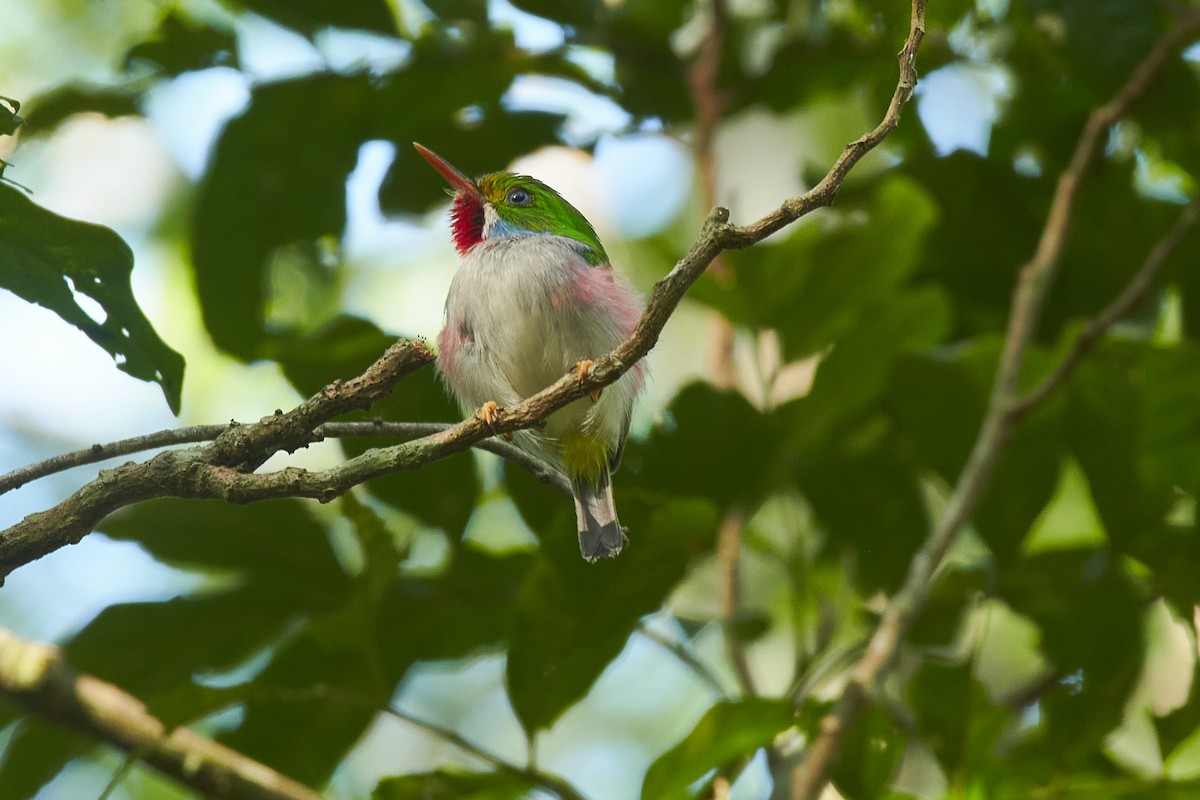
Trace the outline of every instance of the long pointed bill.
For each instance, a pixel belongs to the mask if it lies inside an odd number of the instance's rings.
[[[480,190],[473,180],[469,178],[444,159],[429,149],[418,143],[413,144],[418,153],[428,161],[448,182],[454,189],[481,198]]]

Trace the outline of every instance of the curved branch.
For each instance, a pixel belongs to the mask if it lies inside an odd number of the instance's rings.
[[[1066,233],[1082,178],[1095,158],[1101,137],[1149,87],[1165,60],[1200,31],[1200,14],[1181,21],[1176,29],[1159,40],[1110,102],[1095,109],[1087,119],[1068,167],[1059,178],[1052,204],[1035,253],[1020,271],[1002,352],[985,417],[971,451],[942,514],[912,560],[903,586],[889,601],[863,655],[851,671],[850,679],[831,710],[821,720],[819,731],[802,762],[793,770],[792,799],[812,800],[822,793],[846,731],[892,666],[903,636],[925,601],[933,576],[980,500],[1015,420],[1020,374],[1033,337],[1035,324],[1065,247]]]
[[[233,750],[182,727],[172,729],[150,714],[139,700],[114,685],[75,671],[64,661],[57,647],[25,640],[0,627],[0,693],[24,709],[51,722],[82,732],[136,756],[167,776],[210,797],[244,800],[321,800],[320,794]]]
[[[596,359],[583,380],[572,370],[548,388],[501,412],[491,425],[476,416],[450,428],[407,443],[371,450],[332,469],[316,472],[292,468],[264,475],[250,474],[276,451],[297,449],[315,441],[317,427],[343,411],[364,408],[389,391],[402,375],[434,359],[422,342],[399,342],[363,375],[345,383],[336,382],[292,411],[228,430],[210,444],[188,450],[163,452],[146,462],[109,469],[55,507],[26,517],[0,534],[0,581],[15,568],[81,539],[115,509],[155,497],[214,498],[240,503],[284,497],[306,497],[328,502],[358,484],[381,475],[418,468],[464,450],[492,436],[537,426],[552,412],[617,380],[656,345],[661,331],[686,292],[722,250],[747,247],[814,210],[831,204],[848,171],[898,125],[901,110],[916,86],[915,55],[924,34],[924,0],[913,0],[910,32],[899,55],[900,77],[887,112],[874,130],[846,146],[823,179],[805,195],[785,201],[778,209],[748,227],[731,226],[725,208],[714,208],[704,222],[698,238],[674,268],[654,285],[646,308],[633,333],[613,351]]]
[[[210,424],[164,430],[104,444],[95,444],[88,448],[63,454],[23,467],[0,476],[0,495],[18,488],[32,481],[76,467],[96,463],[120,456],[177,444],[194,443],[213,440],[237,424],[226,425]],[[316,428],[314,441],[330,438],[394,438],[409,440],[452,428],[454,423],[391,422],[378,419],[368,422],[327,423]],[[504,440],[489,439],[475,444],[479,448],[507,459],[528,471],[541,482],[552,484],[567,496],[571,493],[569,481],[549,464]]]

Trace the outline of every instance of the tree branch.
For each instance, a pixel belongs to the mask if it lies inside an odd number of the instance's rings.
[[[728,694],[717,677],[692,651],[686,642],[680,642],[661,632],[643,623],[638,624],[636,629],[638,633],[671,653],[684,665],[688,668],[720,698],[724,699],[728,698]]]
[[[96,463],[121,456],[172,445],[197,443],[212,440],[231,427],[231,425],[200,425],[164,430],[103,444],[94,444],[87,448],[58,455],[11,471],[0,476],[0,495],[20,488],[33,481],[80,466]]]
[[[316,472],[292,468],[260,476],[250,473],[276,451],[297,449],[315,440],[316,427],[342,412],[366,407],[387,393],[402,375],[434,359],[421,342],[399,342],[363,375],[345,383],[336,382],[292,411],[227,431],[209,445],[181,451],[166,451],[141,464],[130,463],[105,472],[55,507],[26,517],[0,534],[0,579],[24,564],[82,538],[115,509],[156,497],[215,498],[240,503],[284,497],[306,497],[328,502],[358,484],[385,474],[417,468],[459,452],[489,437],[539,425],[552,411],[614,382],[654,347],[662,330],[685,293],[722,250],[746,248],[812,211],[831,204],[850,169],[897,126],[902,108],[916,85],[914,58],[924,33],[924,0],[913,0],[909,35],[899,55],[900,79],[884,118],[874,130],[846,146],[824,178],[807,194],[785,201],[778,209],[747,227],[731,226],[725,208],[714,208],[704,222],[699,237],[672,270],[654,285],[646,308],[632,335],[610,353],[599,357],[583,380],[572,370],[548,388],[501,412],[494,424],[485,424],[478,415],[450,428],[407,443],[371,450],[332,469]]]
[[[519,767],[471,742],[456,731],[429,721],[393,706],[383,709],[389,714],[452,744],[462,750],[490,764],[498,770],[527,780],[541,788],[554,793],[562,800],[587,800],[573,786],[560,778],[538,770],[534,766]]]
[[[726,248],[741,249],[751,246],[820,207],[831,205],[850,170],[868,153],[876,147],[898,126],[902,109],[914,92],[918,78],[915,66],[915,56],[925,35],[925,10],[928,0],[912,0],[909,33],[898,56],[900,77],[884,117],[874,129],[846,146],[826,175],[808,193],[784,202],[779,208],[752,224],[731,229],[724,244]]]
[[[1032,259],[1022,267],[1016,287],[1004,345],[984,421],[941,517],[910,563],[904,584],[888,603],[861,659],[853,666],[848,683],[831,710],[822,719],[817,733],[803,760],[793,772],[792,793],[793,800],[813,800],[823,791],[844,735],[893,663],[903,636],[923,604],[937,568],[973,512],[986,487],[1017,414],[1018,387],[1024,359],[1034,335],[1035,324],[1059,262],[1081,180],[1095,158],[1102,134],[1129,111],[1131,104],[1146,91],[1166,59],[1200,30],[1200,14],[1181,21],[1175,30],[1158,40],[1112,100],[1090,113],[1069,164],[1060,177],[1045,225]]]
[[[0,627],[0,692],[22,708],[55,724],[75,729],[137,756],[167,776],[210,797],[244,800],[321,800],[320,794],[233,750],[182,727],[170,729],[147,711],[141,702],[114,685],[75,671],[66,663],[56,647],[23,640],[8,630]]]
[[[741,603],[741,545],[744,522],[744,511],[739,507],[734,507],[724,516],[718,529],[716,551],[718,605],[720,610],[722,633],[728,657],[738,678],[743,696],[757,696],[756,684],[746,656],[745,648],[737,630],[737,619]]]
[[[1118,296],[1088,323],[1073,344],[1069,352],[1043,382],[1010,405],[1009,414],[1015,418],[1021,418],[1043,402],[1067,379],[1081,361],[1112,326],[1142,301],[1147,295],[1165,262],[1200,219],[1200,197],[1185,207],[1169,231],[1155,244],[1134,276]]]
[[[95,444],[88,448],[63,454],[23,467],[0,476],[0,495],[16,489],[34,480],[84,465],[96,463],[121,456],[171,445],[211,441],[238,423],[226,425],[210,424],[164,430],[103,444]],[[391,422],[378,419],[367,422],[331,422],[315,428],[313,441],[331,438],[389,438],[409,440],[450,429],[455,423]],[[527,470],[542,482],[551,484],[570,497],[570,483],[552,466],[505,440],[487,439],[474,446],[507,459]]]

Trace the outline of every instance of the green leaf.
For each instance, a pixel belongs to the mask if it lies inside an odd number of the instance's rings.
[[[856,426],[883,394],[898,355],[931,348],[940,342],[949,330],[951,310],[945,294],[938,288],[929,286],[898,293],[886,302],[881,301],[865,308],[861,319],[839,339],[833,350],[818,366],[810,394],[780,410],[794,420],[797,443],[803,447],[814,447],[833,440],[849,426]]]
[[[1196,473],[1191,459],[1174,458],[1189,449],[1185,429],[1177,429],[1174,421],[1182,418],[1171,411],[1181,411],[1183,419],[1192,414],[1187,371],[1180,363],[1178,374],[1162,374],[1152,381],[1144,381],[1140,359],[1101,345],[1093,357],[1079,365],[1066,388],[1064,422],[1068,445],[1084,471],[1100,518],[1116,547],[1124,547],[1147,531],[1159,529],[1172,499],[1171,486],[1192,484],[1185,476]],[[1172,474],[1176,463],[1183,471]],[[1158,398],[1166,402],[1156,408]],[[1200,443],[1194,433],[1190,441]]]
[[[832,772],[831,782],[842,795],[853,800],[882,797],[888,785],[894,778],[905,749],[904,742],[890,719],[878,706],[872,706],[854,720],[844,735]]]
[[[125,55],[125,69],[136,63],[150,64],[160,75],[175,76],[185,72],[216,66],[237,67],[237,43],[233,30],[228,28],[217,28],[186,17],[175,8],[168,12],[151,38],[131,48]]]
[[[630,0],[609,7],[603,27],[603,41],[614,57],[615,78],[623,89],[622,106],[634,115],[659,118],[672,123],[690,121],[693,115],[684,62],[675,52],[672,43],[672,34],[684,25],[686,12],[693,4],[688,0]]]
[[[1200,77],[1187,59],[1177,57],[1168,60],[1163,66],[1152,91],[1145,94],[1131,109],[1131,115],[1142,130],[1142,140],[1161,148],[1161,157],[1182,165],[1194,177],[1200,174],[1200,157],[1189,144],[1200,127]]]
[[[573,703],[583,696],[601,673],[621,651],[640,618],[658,609],[684,574],[689,556],[700,543],[711,547],[718,515],[710,502],[697,500],[656,503],[653,513],[642,503],[633,503],[623,493],[620,506],[623,522],[629,526],[631,542],[618,558],[592,564],[585,562],[580,556],[567,500],[560,503],[564,511],[540,532],[541,548],[517,595],[515,620],[507,664],[507,685],[514,710],[529,736],[551,725]]]
[[[1197,388],[1200,384],[1200,349],[1189,343],[1176,348],[1147,348],[1135,370],[1125,378],[1141,390],[1142,402],[1136,432],[1139,455],[1137,464],[1147,483],[1154,487],[1200,486],[1200,464],[1195,457],[1196,449],[1200,444],[1200,406],[1197,402]]]
[[[940,199],[937,223],[929,233],[929,240],[936,245],[923,249],[918,278],[932,278],[948,290],[954,307],[956,334],[963,335],[1002,331],[1007,318],[1018,267],[1032,254],[1045,217],[1039,210],[1047,207],[1054,184],[1050,179],[1021,177],[1012,170],[1010,153],[1004,159],[986,159],[960,151],[944,159],[929,155],[915,159],[905,169],[930,195]]]
[[[301,610],[249,584],[237,588],[159,602],[131,603],[109,606],[64,646],[65,657],[73,667],[114,683],[147,703],[153,712],[180,723],[199,710],[190,704],[199,697],[180,691],[180,687],[191,683],[194,676],[209,672],[223,672],[237,667],[273,643]],[[184,706],[172,705],[179,700],[186,701]]]
[[[21,721],[4,750],[4,760],[0,768],[0,800],[26,800],[35,796],[40,789],[62,771],[70,761],[87,753],[94,743],[82,735],[33,717],[27,717]]]
[[[989,588],[991,563],[987,558],[982,557],[975,561],[964,564],[958,563],[948,563],[943,566],[934,580],[921,612],[911,626],[907,638],[909,642],[920,646],[943,647],[952,646],[970,614],[976,610],[977,600]]]
[[[383,673],[369,631],[371,609],[364,606],[314,620],[281,646],[261,673],[246,690],[243,721],[236,729],[218,737],[230,747],[263,762],[308,785],[322,785],[389,700],[394,684],[393,678]]]
[[[812,223],[799,226],[783,242],[725,254],[736,275],[735,291],[718,286],[716,278],[699,283],[697,298],[713,305],[736,322],[777,330],[782,338],[786,357],[790,360],[820,352],[894,300],[897,289],[904,284],[917,267],[926,238],[937,219],[937,209],[926,191],[908,178],[891,175],[880,182],[869,197],[862,219],[849,214],[829,233]]]
[[[802,464],[797,474],[797,481],[821,523],[830,535],[833,553],[842,553],[844,548],[854,555],[860,579],[868,589],[883,588],[890,591],[898,586],[906,572],[908,562],[927,534],[929,523],[913,465],[904,463],[893,448],[885,445],[871,451],[845,455],[829,454],[818,461]]]
[[[131,88],[84,85],[62,85],[36,97],[29,104],[27,125],[22,135],[34,136],[47,134],[69,117],[86,112],[98,113],[109,118],[116,118],[141,115],[139,107],[141,92]]]
[[[373,495],[393,506],[414,515],[424,523],[442,528],[455,542],[461,537],[481,492],[479,477],[471,453],[465,452],[427,465],[418,470],[401,472],[372,480],[367,487]],[[448,398],[433,369],[427,369],[407,377],[386,401],[376,405],[373,411],[388,420],[458,422],[463,415]],[[348,455],[355,455],[369,447],[387,443],[379,440],[370,442],[350,440],[343,443]]]
[[[488,5],[486,0],[426,0],[425,5],[442,20],[460,21],[486,29],[488,21]]]
[[[523,800],[537,785],[527,777],[504,772],[480,773],[443,769],[426,773],[385,778],[378,783],[372,794],[372,800],[412,800],[417,797],[423,800]]]
[[[19,127],[26,122],[18,113],[20,106],[20,102],[12,98],[0,97],[0,136],[6,135],[9,136],[13,135]]]
[[[642,800],[688,800],[696,796],[688,787],[708,775],[711,770],[723,767],[736,759],[750,755],[760,747],[769,746],[774,738],[793,724],[793,711],[790,703],[785,700],[750,698],[736,701],[724,701],[712,706],[683,740],[658,758],[647,771],[641,793]]]
[[[1049,753],[1060,768],[1074,768],[1090,759],[1122,717],[1124,705],[1141,669],[1145,598],[1111,553],[1099,548],[1044,552],[1021,560],[1019,564],[1000,573],[999,594],[1015,610],[1030,617],[1041,628],[1043,649],[1065,682],[1049,687],[1040,700]]]
[[[969,737],[971,724],[979,701],[976,684],[969,663],[949,667],[926,662],[908,687],[908,698],[917,720],[923,740],[937,756],[938,763],[953,776],[963,763],[972,744]]]
[[[987,386],[981,386],[973,379],[971,370],[944,355],[907,354],[899,357],[889,375],[889,382],[884,402],[898,424],[902,435],[924,464],[932,468],[947,482],[955,481],[964,465],[982,421],[987,398]]]
[[[236,506],[222,501],[162,499],[127,508],[105,520],[100,529],[112,538],[137,542],[158,560],[179,567],[234,572],[253,585],[255,592],[301,609],[322,610],[343,603],[349,590],[349,580],[333,550],[324,527],[313,518],[305,501],[283,500]]]
[[[179,412],[184,359],[161,340],[138,306],[129,285],[134,256],[126,243],[111,229],[62,217],[32,203],[21,191],[0,184],[0,288],[7,289],[26,301],[43,305],[80,330],[114,357],[119,369],[142,380],[158,382],[173,413]],[[75,292],[88,296],[103,308],[104,320],[94,320],[76,301]]]
[[[512,159],[555,140],[564,114],[510,110],[501,100],[516,76],[526,74],[558,75],[583,83],[581,71],[559,55],[533,56],[515,46],[510,31],[475,37],[467,47],[439,42],[434,37],[419,40],[406,67],[385,77],[374,100],[381,111],[373,122],[371,136],[395,142],[397,152],[380,189],[380,207],[390,212],[425,213],[435,202],[445,202],[445,180],[411,147],[414,141],[431,147],[468,175],[478,175],[503,169]],[[405,110],[402,114],[392,112],[399,107]]]
[[[326,2],[322,0],[222,0],[223,4],[233,9],[244,9],[269,18],[281,24],[311,36],[323,29],[331,27],[367,30],[385,34],[396,34],[396,27],[390,7],[385,0],[350,0],[346,2]]]
[[[1194,686],[1189,701],[1170,713],[1153,720],[1163,755],[1169,757],[1182,749],[1189,740],[1194,740],[1200,733],[1200,703],[1196,702],[1196,692]]]
[[[531,557],[525,553],[498,555],[485,553],[468,541],[453,552],[452,561],[444,573],[432,577],[405,576],[395,581],[380,601],[377,626],[382,660],[389,675],[400,676],[417,660],[459,659],[483,648],[496,648],[504,644],[511,634],[517,612],[515,608],[518,592],[531,567]]]
[[[738,392],[717,390],[709,384],[695,383],[684,388],[672,402],[661,423],[653,428],[645,442],[628,442],[618,483],[677,497],[708,498],[725,508],[737,502],[751,506],[770,489],[777,463],[781,434],[779,423],[773,415],[760,413]],[[697,442],[703,442],[703,457],[697,457]]]
[[[575,2],[564,3],[559,0],[514,0],[513,5],[521,10],[531,14],[555,21],[565,26],[570,26],[587,34],[595,28],[603,12],[603,4],[597,0],[575,0]]]
[[[1168,204],[1135,200],[1133,194],[1136,170],[1134,159],[1126,163],[1107,163],[1084,183],[1079,193],[1060,268],[1049,292],[1039,326],[1044,337],[1057,336],[1072,320],[1092,318],[1122,291],[1154,245],[1173,224],[1179,208]],[[1153,303],[1145,303],[1125,316],[1125,325],[1140,323],[1147,334],[1153,327],[1157,311]],[[1106,237],[1114,229],[1122,230],[1121,237]],[[1129,198],[1120,202],[1112,201],[1116,197]]]
[[[298,245],[311,247],[323,237],[340,237],[345,223],[345,178],[355,165],[360,144],[364,141],[372,90],[367,76],[322,74],[263,84],[254,91],[248,109],[227,124],[215,146],[210,168],[197,194],[191,241],[198,295],[205,324],[217,347],[246,362],[264,355],[268,334],[265,327],[266,271],[273,255],[282,248]]]
[[[976,436],[1002,343],[998,337],[976,337],[971,343],[937,355],[933,366],[916,375],[893,380],[889,403],[904,427],[904,437],[912,436],[920,459],[939,470],[948,481],[955,481]],[[1051,498],[1066,450],[1058,408],[1053,402],[1024,419],[1009,438],[972,520],[1001,564],[1016,558],[1030,528]],[[1036,349],[1028,352],[1028,370],[1033,373],[1048,369],[1051,362],[1046,352]],[[922,386],[912,381],[919,376],[936,382]]]
[[[1108,535],[1097,513],[1092,491],[1080,465],[1072,459],[1067,459],[1064,463],[1057,486],[1049,502],[1032,526],[1023,545],[1025,552],[1034,553],[1052,549],[1103,546],[1108,540]]]
[[[839,101],[861,97],[860,86],[879,84],[881,76],[892,77],[897,39],[889,35],[890,31],[873,27],[868,35],[832,20],[829,28],[818,34],[798,37],[780,47],[771,60],[770,69],[760,75],[749,75],[734,80],[734,103],[731,110],[762,103],[781,114],[809,106],[815,101],[832,97]],[[753,36],[757,26],[747,26],[739,56],[745,63],[761,59],[761,43]],[[922,51],[922,75],[931,70],[930,51]],[[829,145],[842,146],[846,138],[830,139]],[[888,12],[881,8],[881,16]]]
[[[267,666],[247,690],[243,725],[222,737],[222,741],[310,785],[322,785],[392,697],[397,683],[416,661],[461,658],[485,647],[501,646],[510,631],[515,590],[530,561],[525,554],[493,558],[466,545],[458,550],[444,573],[433,577],[402,575],[382,594],[375,591],[373,570],[368,569],[355,599],[340,611],[314,619],[278,649]]]
[[[371,597],[377,597],[391,586],[399,566],[409,552],[407,539],[401,543],[382,517],[369,505],[352,492],[339,497],[339,506],[344,518],[351,523],[362,559],[362,568],[356,578]]]
[[[1142,0],[1029,0],[1025,11],[1034,21],[1035,28],[1044,35],[1048,45],[1057,49],[1065,75],[1055,75],[1055,83],[1067,78],[1081,79],[1092,85],[1098,98],[1106,98],[1126,79],[1148,51],[1160,32],[1162,15],[1148,12]],[[1062,31],[1056,37],[1052,31]]]

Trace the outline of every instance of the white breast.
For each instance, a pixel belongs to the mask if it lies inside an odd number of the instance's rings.
[[[454,279],[446,302],[447,324],[462,325],[472,341],[461,349],[457,361],[458,378],[451,386],[466,406],[473,408],[493,399],[503,406],[512,405],[553,383],[582,359],[598,357],[615,347],[623,338],[613,317],[603,308],[569,303],[576,271],[598,269],[587,264],[572,239],[542,234],[486,240],[466,254]],[[623,435],[636,386],[624,380],[607,389],[597,404],[585,397],[553,415],[543,431],[543,438],[555,439],[570,428],[588,427],[614,443]]]

